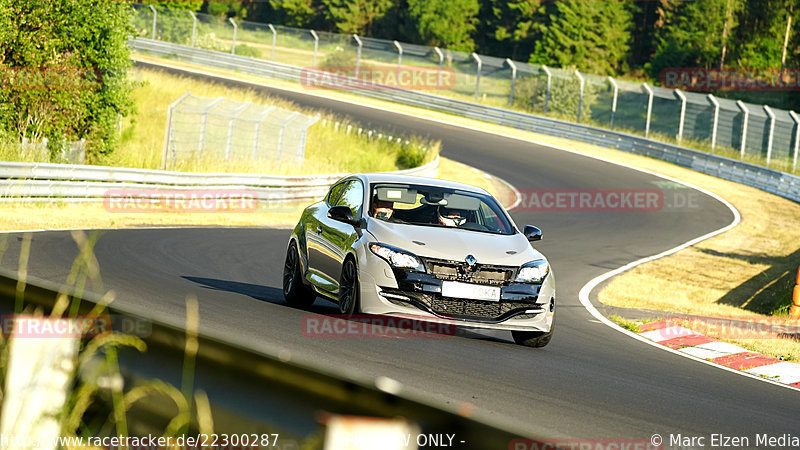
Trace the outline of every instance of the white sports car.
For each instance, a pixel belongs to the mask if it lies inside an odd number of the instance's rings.
[[[553,333],[555,300],[555,280],[547,259],[530,244],[543,236],[538,228],[526,225],[521,233],[503,207],[485,190],[464,184],[433,179],[385,174],[356,174],[344,178],[333,185],[324,199],[307,207],[289,238],[283,276],[283,290],[286,301],[291,305],[308,306],[319,295],[337,303],[341,312],[348,315],[358,312],[456,324],[470,327],[510,330],[516,343],[540,348],[550,342]]]

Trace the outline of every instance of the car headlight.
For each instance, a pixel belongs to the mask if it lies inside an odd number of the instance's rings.
[[[549,264],[546,260],[540,259],[524,264],[519,271],[515,280],[516,282],[537,283],[541,283],[550,272],[550,268]]]
[[[385,260],[394,268],[405,268],[414,270],[420,272],[425,272],[425,267],[421,260],[413,254],[394,247],[383,244],[371,243],[369,246],[370,250],[376,255]]]

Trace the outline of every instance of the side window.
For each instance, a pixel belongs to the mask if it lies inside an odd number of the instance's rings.
[[[357,218],[360,214],[363,202],[364,190],[362,183],[357,180],[352,180],[347,185],[342,191],[342,192],[335,204],[336,206],[341,205],[349,207],[353,213],[353,216]]]
[[[345,182],[340,182],[332,187],[329,191],[328,195],[326,196],[326,200],[329,206],[333,206],[337,204],[336,202],[339,198],[342,190],[347,183]]]
[[[482,218],[484,223],[482,225],[486,226],[489,230],[497,232],[506,231],[495,213],[486,203],[481,202],[480,209]]]

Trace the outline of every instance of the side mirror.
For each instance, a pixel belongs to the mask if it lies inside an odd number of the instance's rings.
[[[358,222],[354,218],[351,209],[346,206],[340,205],[338,206],[334,206],[330,208],[327,214],[328,217],[334,220],[349,224],[354,226],[358,226]]]
[[[523,233],[530,242],[537,241],[542,239],[542,231],[537,227],[530,225],[525,225]]]

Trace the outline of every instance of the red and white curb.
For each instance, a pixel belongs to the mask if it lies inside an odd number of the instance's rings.
[[[780,360],[780,359],[752,352],[741,347],[729,343],[721,342],[669,321],[661,321],[639,325],[639,336],[645,338],[682,353],[717,364],[792,386],[800,388],[800,364]]]

